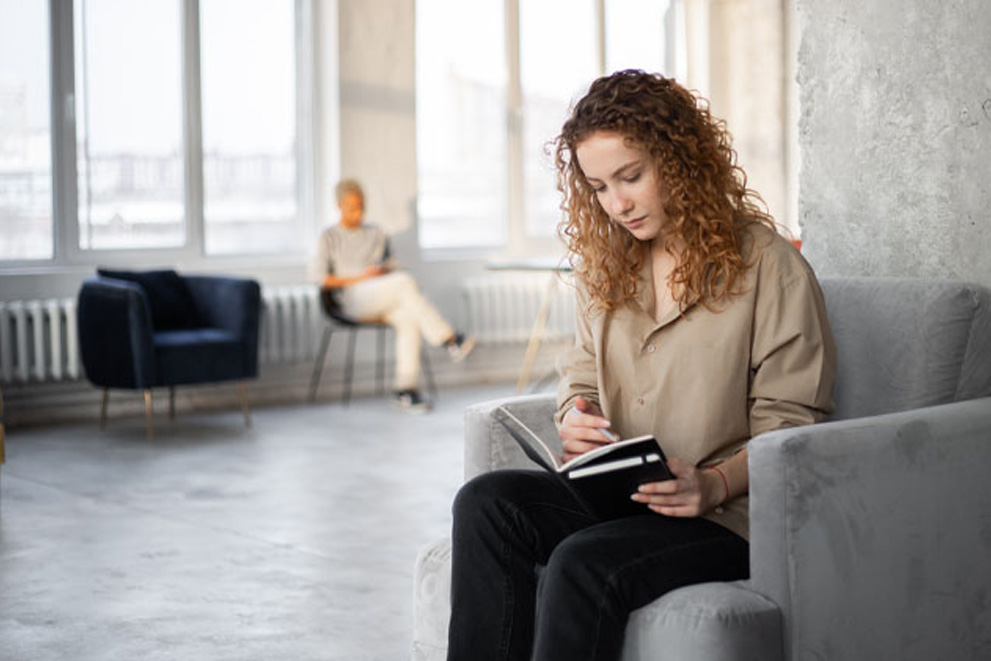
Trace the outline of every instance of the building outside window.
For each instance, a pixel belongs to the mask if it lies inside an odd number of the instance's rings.
[[[44,0],[0,0],[0,260],[50,259],[53,253],[50,74],[48,1]]]
[[[196,261],[210,255],[303,254],[312,227],[306,217],[308,164],[309,114],[300,111],[299,97],[311,93],[305,71],[311,71],[310,0],[77,0],[65,3],[42,0],[0,0],[0,227],[0,260],[9,264],[45,260],[57,263]]]

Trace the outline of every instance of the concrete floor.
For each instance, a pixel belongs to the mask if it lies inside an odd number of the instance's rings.
[[[9,430],[0,493],[0,661],[229,660],[393,661],[410,658],[412,566],[419,547],[449,532],[451,499],[461,481],[462,411],[467,404],[512,394],[512,385],[445,390],[434,413],[417,417],[395,411],[382,399],[355,400],[349,408],[331,404],[255,410],[250,430],[236,412],[180,416],[174,423],[159,415],[156,440],[146,442],[141,418],[117,419],[101,432],[95,425]]]

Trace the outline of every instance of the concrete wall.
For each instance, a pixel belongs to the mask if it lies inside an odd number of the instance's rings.
[[[934,1],[925,0],[799,0],[801,40],[798,70],[801,99],[800,139],[801,163],[799,203],[805,253],[821,274],[938,277],[963,279],[991,285],[991,38],[991,4],[983,0]]]

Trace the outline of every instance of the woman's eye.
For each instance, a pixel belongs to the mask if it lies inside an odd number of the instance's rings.
[[[640,179],[641,173],[637,173],[629,176],[625,178],[624,179],[625,182],[630,183],[634,183]]]
[[[596,187],[591,188],[596,195],[601,194],[605,192],[606,188],[605,186],[600,186]]]

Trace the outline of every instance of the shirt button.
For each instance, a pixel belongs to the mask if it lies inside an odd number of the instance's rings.
[[[656,348],[655,345],[649,345],[648,348],[648,352],[651,353],[655,352]]]
[[[644,397],[640,396],[642,397],[638,397],[637,402],[638,400],[638,404],[643,405],[645,404],[645,400]]]
[[[716,514],[723,514],[725,510],[724,509],[722,506],[717,506],[714,511],[715,511]]]

